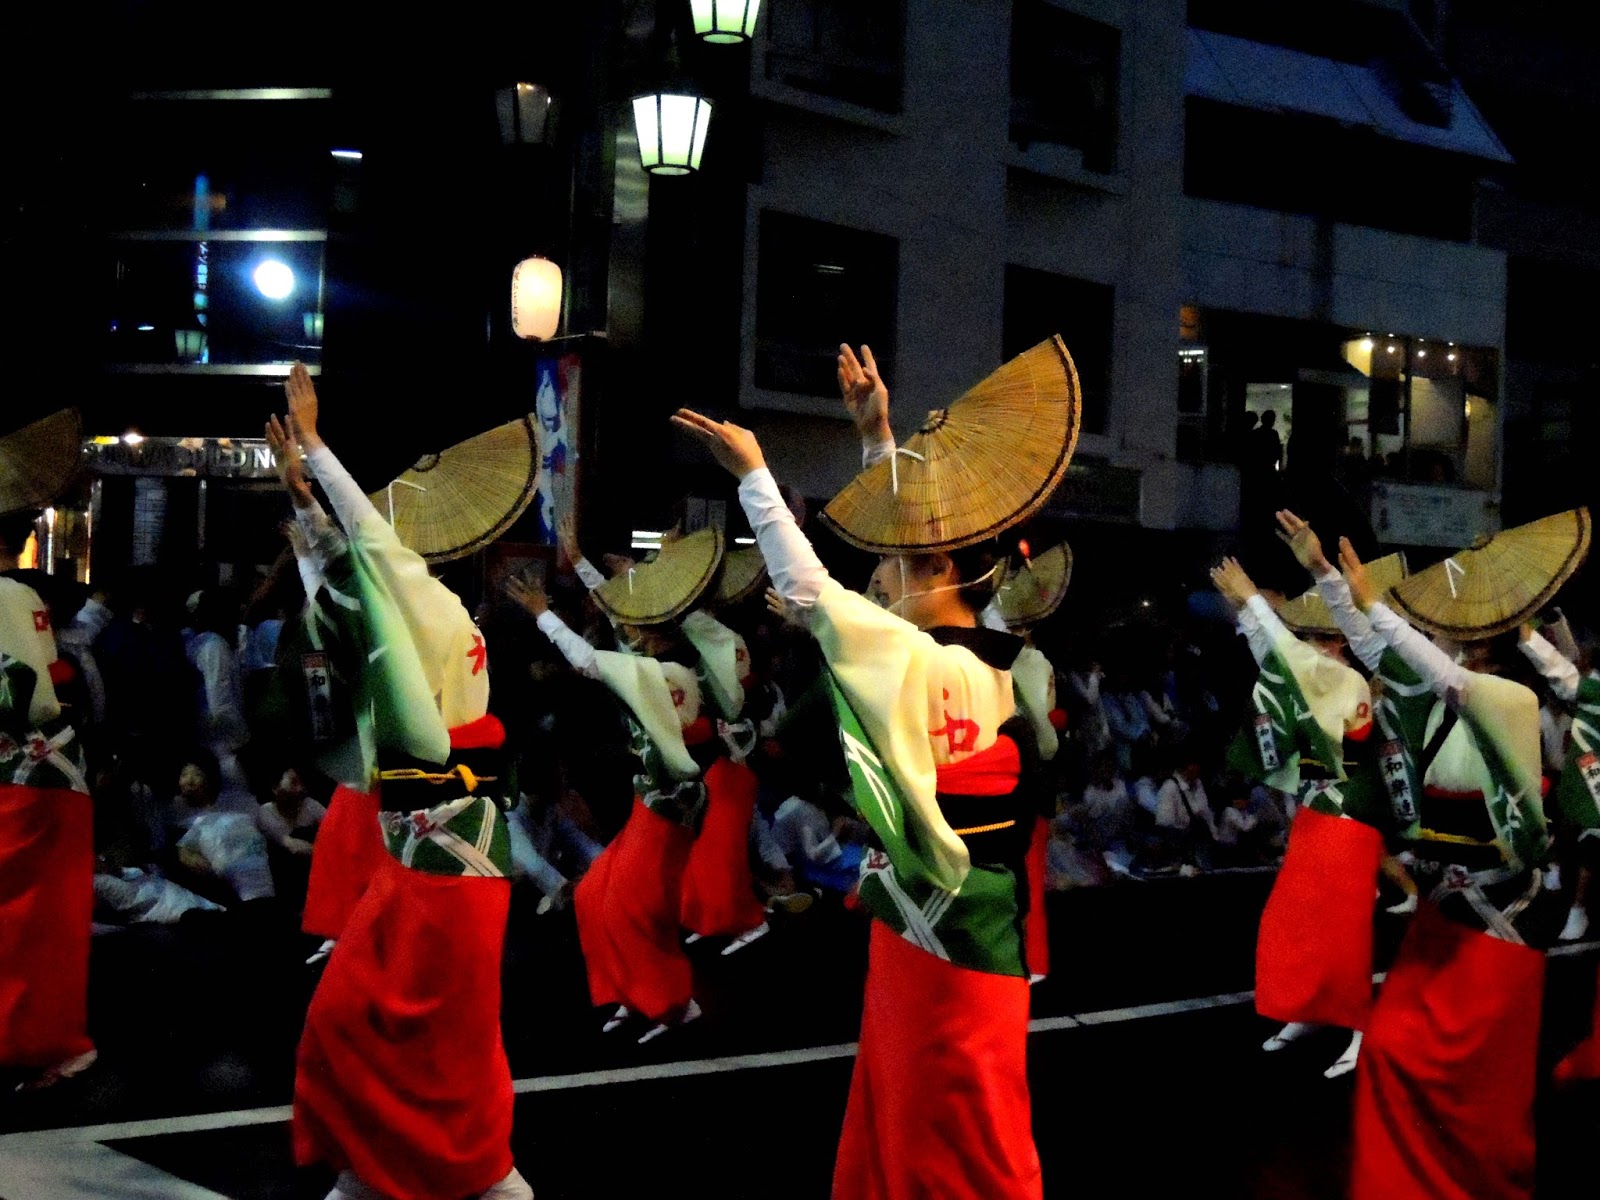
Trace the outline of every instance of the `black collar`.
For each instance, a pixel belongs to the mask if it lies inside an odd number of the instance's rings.
[[[1026,644],[1022,637],[984,627],[937,626],[926,631],[940,645],[958,645],[966,648],[987,665],[998,670],[1010,670]]]

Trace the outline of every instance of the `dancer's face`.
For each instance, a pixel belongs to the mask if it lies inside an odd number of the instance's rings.
[[[1346,642],[1342,637],[1315,635],[1308,639],[1313,648],[1323,655],[1336,661],[1345,661]]]

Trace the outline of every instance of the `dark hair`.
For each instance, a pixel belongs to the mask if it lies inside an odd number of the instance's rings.
[[[37,511],[23,511],[0,516],[0,546],[9,554],[20,554],[34,528],[34,524],[39,515]]]
[[[991,541],[951,551],[949,556],[962,586],[958,596],[975,613],[981,613],[994,597],[996,589],[994,571],[997,560],[997,545]]]

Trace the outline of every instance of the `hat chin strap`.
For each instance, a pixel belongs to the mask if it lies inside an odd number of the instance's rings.
[[[1000,566],[998,562],[983,575],[976,579],[951,585],[945,585],[917,592],[907,592],[907,577],[904,554],[897,557],[901,574],[902,594],[900,598],[887,606],[887,610],[898,615],[903,615],[897,612],[900,606],[913,599],[953,591],[958,591],[985,582],[995,575]]]

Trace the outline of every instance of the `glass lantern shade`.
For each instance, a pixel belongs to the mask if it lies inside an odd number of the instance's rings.
[[[694,29],[697,36],[710,43],[733,44],[751,39],[754,34],[760,0],[690,0]]]
[[[699,97],[680,94],[652,94],[637,98],[633,101],[641,162],[647,172],[664,175],[687,175],[699,169],[711,113],[711,102]]]
[[[531,257],[519,263],[513,270],[511,292],[512,327],[518,337],[529,340],[545,340],[554,336],[559,326],[562,298],[562,272],[556,264],[542,257]]]

